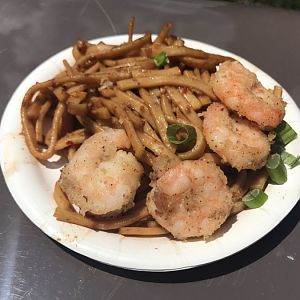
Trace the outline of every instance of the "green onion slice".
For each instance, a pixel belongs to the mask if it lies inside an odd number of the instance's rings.
[[[285,145],[286,145],[292,141],[293,140],[297,138],[297,134],[293,129],[287,122],[283,121],[282,121],[275,130],[277,135],[276,138],[278,140]]]
[[[167,132],[166,132],[168,140],[172,143],[178,145],[190,145],[194,144],[197,138],[197,134],[195,129],[193,126],[182,124],[172,124],[167,127]]]
[[[270,156],[267,161],[266,168],[267,171],[272,181],[277,184],[282,184],[286,182],[287,180],[287,171],[285,166],[282,160],[280,155],[277,153],[271,155]]]
[[[258,208],[262,206],[266,201],[268,199],[268,195],[262,190],[257,188],[250,191],[242,198],[243,203],[248,207],[251,208]]]
[[[293,168],[297,166],[298,165],[299,165],[300,156],[297,156],[297,157],[289,153],[284,150],[284,151],[281,152],[281,158],[283,162],[291,168]]]
[[[161,53],[154,57],[154,62],[156,66],[160,68],[169,63],[169,60],[167,55],[166,52],[161,52]]]
[[[277,141],[271,145],[271,151],[272,153],[276,153],[281,154],[284,150],[285,152],[285,148],[284,146],[281,142]]]

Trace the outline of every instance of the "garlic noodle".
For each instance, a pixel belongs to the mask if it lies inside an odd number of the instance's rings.
[[[75,42],[72,53],[76,62],[72,65],[64,59],[64,70],[48,81],[37,83],[28,90],[24,97],[21,108],[21,115],[23,134],[30,153],[39,160],[47,160],[56,154],[64,156],[70,160],[84,141],[95,133],[103,131],[108,127],[125,129],[131,145],[131,153],[150,171],[157,158],[161,156],[170,161],[195,160],[203,157],[225,168],[229,168],[218,155],[208,148],[202,131],[202,114],[211,103],[218,100],[210,84],[210,77],[220,63],[233,60],[232,58],[186,47],[183,40],[170,34],[172,23],[163,25],[157,37],[153,41],[150,33],[146,33],[140,38],[133,40],[134,18],[131,17],[128,28],[128,40],[120,45],[108,45],[101,42],[95,45],[83,40]],[[97,230],[116,230],[125,235],[165,235],[169,232],[161,227],[148,213],[144,199],[137,200],[134,207],[116,217],[97,216],[88,213],[83,216],[72,206],[57,182],[55,187],[54,196],[57,206],[54,216],[61,221],[72,223]],[[243,170],[238,173],[230,170],[228,174],[235,205],[232,212],[237,213],[245,208],[240,198],[251,188],[264,188],[268,178],[267,172]],[[183,124],[191,126],[195,129],[195,138],[192,147],[185,147],[170,142],[167,133],[168,126],[173,124]],[[167,61],[157,63],[156,59],[161,53],[165,53]],[[274,93],[281,94],[280,88],[276,87]],[[148,170],[144,176],[149,176]]]

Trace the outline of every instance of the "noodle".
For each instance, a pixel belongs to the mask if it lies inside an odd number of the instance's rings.
[[[232,58],[213,54],[203,51],[186,47],[183,40],[171,35],[172,23],[165,23],[153,43],[149,32],[134,41],[133,36],[135,19],[131,16],[128,27],[128,41],[120,45],[107,45],[101,42],[95,45],[82,40],[75,43],[72,52],[75,61],[75,65],[70,65],[67,60],[63,60],[64,69],[52,79],[32,86],[25,94],[21,108],[21,115],[23,134],[30,153],[39,160],[47,160],[56,154],[67,156],[68,160],[72,159],[80,145],[93,134],[106,130],[106,127],[125,129],[131,145],[131,151],[138,160],[151,169],[157,162],[157,157],[162,157],[174,165],[182,160],[195,160],[201,157],[206,160],[224,166],[219,156],[208,149],[202,130],[202,114],[208,105],[217,99],[210,84],[210,77],[218,64]],[[123,235],[146,236],[165,235],[169,233],[150,217],[144,200],[138,201],[134,207],[113,218],[92,215],[88,213],[84,216],[75,210],[57,182],[54,191],[54,196],[57,206],[54,215],[59,221],[67,222],[97,230],[116,230]],[[240,171],[230,188],[235,202],[232,213],[236,213],[245,208],[240,198],[251,188],[264,188],[268,178],[266,172],[262,170],[254,172]],[[167,130],[169,124],[183,124],[193,126],[196,132],[195,144],[191,148],[183,150],[168,139]],[[169,60],[167,65],[157,67],[153,59],[164,51]],[[282,91],[280,87],[274,87],[274,94],[281,98]],[[47,123],[52,124],[46,133]]]
[[[82,144],[84,141],[88,136],[86,131],[84,130],[86,129],[78,129],[78,130],[68,133],[60,139],[57,142],[55,146],[55,150],[58,151],[71,146],[76,145]]]
[[[166,88],[169,95],[180,109],[185,116],[195,127],[202,128],[202,121],[197,115],[188,101],[182,95],[177,89],[173,87]]]
[[[126,214],[114,219],[105,219],[99,220],[91,218],[85,216],[85,217],[75,212],[58,207],[56,209],[54,215],[57,219],[57,220],[74,224],[82,226],[96,230],[112,230],[128,226],[148,216],[149,214],[147,209],[145,205],[137,205]]]
[[[151,236],[164,235],[168,234],[168,231],[161,227],[123,227],[119,229],[119,233],[126,236]]]
[[[152,76],[150,77],[144,77],[128,79],[122,80],[117,82],[117,86],[122,90],[127,90],[139,88],[144,87],[144,88],[166,86],[170,85],[175,86],[181,86],[189,88],[193,88],[200,91],[204,93],[212,99],[216,101],[216,97],[213,92],[211,87],[203,82],[202,80],[187,78],[184,76],[171,76],[167,77],[159,76]]]
[[[162,43],[169,33],[173,26],[172,23],[168,23],[170,22],[166,23],[162,26],[162,27],[157,37],[154,42],[154,44],[158,44]]]
[[[175,153],[174,148],[169,141],[166,135],[167,123],[165,119],[164,115],[162,111],[158,100],[155,95],[151,94],[150,94],[144,89],[140,89],[139,93],[142,98],[146,103],[154,119],[158,133],[166,147],[171,151]]]
[[[128,42],[132,42],[132,40],[134,29],[135,18],[132,16],[131,16],[129,21],[128,28]]]
[[[36,138],[37,142],[42,142],[43,140],[42,134],[43,132],[43,123],[46,115],[50,108],[52,103],[50,102],[52,101],[48,100],[41,106],[38,118],[36,122],[35,130],[36,134]]]
[[[109,59],[121,57],[122,55],[126,55],[129,52],[133,50],[141,48],[143,46],[151,41],[151,35],[148,33],[142,37],[132,42],[129,42],[122,45],[118,47],[113,48],[110,50],[105,51],[101,51],[86,55],[77,60],[74,66],[74,67],[78,67],[81,66],[87,61],[91,59],[106,59],[111,58]]]
[[[23,135],[24,133],[26,143],[32,155],[38,159],[42,160],[46,160],[50,158],[55,152],[55,145],[58,138],[58,134],[59,126],[62,116],[65,110],[65,105],[61,103],[58,103],[54,113],[53,121],[52,122],[52,126],[50,130],[50,137],[49,135],[50,141],[48,147],[44,152],[39,149],[38,142],[36,139],[33,126],[28,118],[26,108],[29,102],[29,97],[35,93],[39,84],[36,84],[32,89],[28,91],[24,98],[21,109],[21,117],[23,129]],[[48,86],[49,82],[44,83],[39,85],[43,87]]]

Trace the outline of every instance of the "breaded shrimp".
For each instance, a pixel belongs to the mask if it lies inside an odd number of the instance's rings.
[[[272,91],[265,88],[262,85],[258,80],[255,74],[248,70],[240,63],[236,61],[226,61],[220,65],[219,69],[211,78],[211,83],[214,92],[221,101],[231,110],[236,111],[239,115],[247,118],[248,120],[256,122],[262,129],[271,129],[277,127],[281,122],[285,114],[285,106],[286,104],[281,97],[276,96]]]
[[[270,144],[267,137],[259,128],[256,124],[245,119],[243,119],[237,116],[231,117],[226,107],[220,103],[212,103],[204,114],[203,128],[203,132],[209,147],[225,161],[238,170],[246,169],[250,169],[254,170],[259,169],[264,166],[270,151]]]
[[[126,149],[130,148],[130,142],[124,130],[122,129],[109,129],[95,134],[86,140],[77,151],[71,161],[63,168],[59,182],[62,189],[65,193],[71,203],[77,205],[80,209],[80,213],[84,215],[87,211],[99,215],[110,215],[117,214],[130,208],[135,204],[133,202],[136,191],[140,184],[140,180],[143,173],[143,167],[136,159],[133,154],[119,149]]]
[[[153,188],[147,197],[147,205],[149,212],[158,223],[172,234],[176,239],[185,239],[191,237],[208,237],[214,233],[225,221],[229,215],[233,205],[231,192],[226,184],[227,179],[219,167],[212,162],[200,159],[195,161],[187,160],[181,162],[174,167],[170,169],[155,182]]]

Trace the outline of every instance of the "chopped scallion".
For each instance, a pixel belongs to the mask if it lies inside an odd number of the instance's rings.
[[[164,66],[165,65],[169,63],[169,60],[167,55],[166,52],[161,52],[161,53],[154,57],[154,61],[155,65],[159,68]]]
[[[293,129],[287,122],[283,121],[282,121],[275,130],[277,135],[276,138],[278,140],[285,145],[286,145],[292,141],[293,140],[297,138],[297,134]]]
[[[270,155],[270,157],[269,157],[266,165],[266,169],[272,181],[277,184],[282,184],[286,182],[287,180],[287,171],[285,166],[281,158],[281,156],[277,153]]]
[[[295,156],[285,151],[282,151],[281,154],[281,158],[285,164],[289,166],[291,168],[293,168],[297,166],[298,165],[299,165],[300,156],[295,157]]]
[[[285,149],[284,145],[280,142],[277,141],[271,145],[271,151],[272,153],[276,153],[281,154]]]
[[[250,191],[242,198],[243,203],[248,207],[251,208],[258,208],[262,206],[266,201],[268,199],[268,195],[263,191],[260,189],[254,189]]]
[[[195,129],[193,126],[182,124],[172,124],[167,127],[167,137],[170,142],[177,145],[189,145],[193,146],[197,138],[197,134]]]

